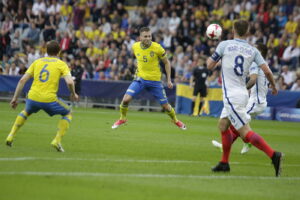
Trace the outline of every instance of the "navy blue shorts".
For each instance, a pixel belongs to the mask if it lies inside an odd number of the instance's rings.
[[[167,97],[163,86],[161,82],[162,81],[151,81],[145,80],[141,78],[137,78],[139,79],[133,81],[130,85],[126,92],[126,94],[127,94],[133,97],[138,94],[143,90],[145,89],[152,94],[155,98],[155,99],[159,101],[161,105],[164,104],[168,103]]]
[[[61,100],[58,100],[54,102],[46,103],[34,101],[30,99],[26,99],[26,106],[25,111],[29,114],[35,113],[42,109],[43,110],[49,115],[51,116],[56,115],[58,114],[63,116],[69,114],[71,110],[71,108],[65,103]]]

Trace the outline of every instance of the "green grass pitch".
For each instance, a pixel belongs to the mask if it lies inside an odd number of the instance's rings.
[[[8,103],[0,103],[0,200],[45,200],[62,199],[67,200],[98,199],[137,200],[148,199],[159,200],[166,199],[170,200],[213,199],[227,200],[238,199],[264,200],[277,199],[300,199],[300,123],[294,123],[271,121],[255,121],[251,123],[253,129],[262,135],[272,147],[285,153],[282,177],[275,179],[273,166],[265,154],[254,148],[246,155],[240,155],[242,144],[240,139],[233,145],[230,165],[232,171],[227,174],[214,174],[209,169],[219,161],[221,152],[210,144],[212,139],[220,140],[216,118],[200,118],[178,115],[179,119],[186,123],[188,129],[184,132],[172,124],[166,114],[129,111],[127,125],[119,127],[116,131],[111,129],[111,125],[119,116],[118,110],[75,108],[70,130],[62,140],[66,153],[58,153],[49,145],[56,133],[59,116],[49,117],[42,111],[30,117],[17,135],[12,148],[7,147],[4,142],[7,135],[18,113],[24,108],[24,104],[20,104],[17,110],[10,109]]]

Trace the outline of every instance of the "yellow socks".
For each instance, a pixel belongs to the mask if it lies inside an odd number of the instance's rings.
[[[128,109],[128,105],[124,105],[122,102],[120,105],[120,114],[121,114],[120,118],[121,120],[125,120],[126,118],[127,113]]]
[[[178,120],[176,116],[175,110],[174,110],[170,105],[171,109],[170,111],[166,111],[169,117],[176,123]]]
[[[57,143],[61,143],[61,140],[63,136],[64,136],[66,132],[69,128],[70,123],[72,119],[72,115],[70,114],[67,115],[62,117],[63,118],[59,121],[58,125],[58,129],[57,134],[54,140]]]
[[[19,129],[25,122],[28,116],[29,116],[27,112],[23,110],[24,111],[20,112],[16,119],[12,128],[7,138],[7,141],[12,141],[14,136],[15,136],[16,133]]]

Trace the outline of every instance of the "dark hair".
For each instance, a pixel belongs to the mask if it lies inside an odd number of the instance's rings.
[[[265,58],[266,58],[268,50],[267,46],[262,43],[258,43],[256,44],[257,48],[260,52],[264,59]]]
[[[142,27],[141,29],[140,27],[139,33],[141,34],[143,32],[149,32],[150,30],[150,28],[148,27]]]
[[[57,56],[60,51],[60,47],[58,42],[54,40],[50,41],[49,41],[46,46],[47,52],[48,55],[53,56]]]
[[[240,36],[245,36],[248,31],[249,27],[249,23],[245,20],[239,20],[235,22],[234,23],[234,29],[236,33]]]

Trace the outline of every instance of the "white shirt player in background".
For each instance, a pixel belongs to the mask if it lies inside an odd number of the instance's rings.
[[[207,59],[207,69],[212,70],[222,58],[222,81],[223,101],[224,107],[221,114],[218,126],[222,136],[222,159],[216,166],[212,168],[213,172],[230,172],[229,161],[230,150],[233,143],[238,136],[242,138],[246,143],[250,143],[259,149],[265,152],[270,159],[271,157],[275,170],[275,175],[279,177],[281,169],[281,163],[282,153],[274,151],[260,135],[251,130],[249,123],[251,118],[246,109],[249,100],[248,91],[246,88],[246,78],[249,72],[250,66],[254,62],[261,68],[271,85],[272,94],[277,94],[277,90],[275,87],[275,82],[272,73],[259,51],[254,47],[248,44],[246,40],[249,28],[249,23],[244,20],[238,20],[234,22],[233,28],[234,40],[228,40],[220,42],[216,49],[215,53]]]
[[[268,83],[269,83],[264,73],[255,62],[253,62],[249,70],[249,74],[250,78],[246,85],[247,89],[251,88],[250,92],[250,96],[246,109],[248,114],[250,114],[251,118],[254,118],[265,110],[267,106],[267,101],[266,97],[268,92]],[[260,52],[264,58],[266,58],[267,52],[267,46],[263,44],[259,43],[261,44],[257,44],[257,47]],[[241,151],[241,155],[247,153],[250,149],[252,145],[249,143],[244,143],[243,147]],[[222,144],[213,139],[212,144],[215,146],[221,149],[222,149]]]

